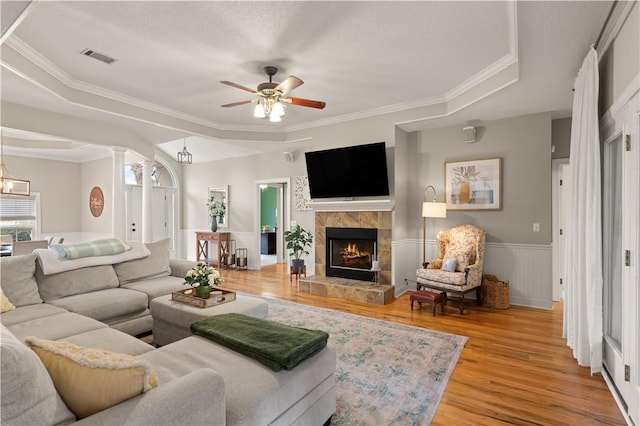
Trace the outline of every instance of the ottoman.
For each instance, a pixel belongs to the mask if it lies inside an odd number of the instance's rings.
[[[154,299],[150,302],[150,309],[153,320],[153,343],[159,346],[163,346],[181,339],[191,336],[190,326],[192,322],[212,316],[230,313],[238,313],[258,318],[266,318],[268,314],[268,303],[260,298],[236,294],[236,300],[207,308],[200,308],[172,300],[170,295],[161,296]]]
[[[444,314],[444,307],[445,299],[442,294],[426,291],[415,291],[410,295],[411,309],[413,311],[414,301],[418,302],[421,309],[422,307],[422,303],[431,303],[433,307],[433,314],[435,317],[437,303],[441,305],[441,310]]]

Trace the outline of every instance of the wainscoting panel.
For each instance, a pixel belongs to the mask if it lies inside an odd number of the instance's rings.
[[[496,275],[500,280],[509,280],[510,301],[511,305],[526,306],[552,310],[552,245],[509,244],[505,243],[487,243],[485,247],[484,273]],[[422,240],[417,240],[393,241],[392,245],[394,264],[394,283],[396,297],[408,290],[415,290],[415,271],[422,261]],[[429,240],[427,244],[427,259],[432,259],[436,257],[437,251],[435,240]],[[409,285],[405,285],[405,278],[409,280]]]

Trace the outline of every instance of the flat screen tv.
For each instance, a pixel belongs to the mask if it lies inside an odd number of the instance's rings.
[[[377,196],[389,196],[389,191],[385,145],[384,141],[376,143],[310,152],[305,152],[306,165],[311,199],[329,198]]]

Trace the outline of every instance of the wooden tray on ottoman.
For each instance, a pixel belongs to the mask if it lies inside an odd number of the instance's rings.
[[[217,287],[213,287],[211,291],[221,291],[223,296],[211,297],[205,299],[195,296],[195,289],[192,288],[173,292],[171,296],[172,300],[200,308],[207,308],[236,300],[236,292]],[[191,294],[186,294],[186,292],[191,292]]]

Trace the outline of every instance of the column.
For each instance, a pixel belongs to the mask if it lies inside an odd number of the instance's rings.
[[[153,236],[152,205],[152,192],[151,173],[154,165],[154,161],[148,160],[144,160],[143,163],[142,190],[142,242],[147,243],[152,242]]]
[[[112,202],[112,232],[114,237],[124,240],[126,239],[126,227],[125,202],[124,159],[126,148],[116,146],[112,147],[113,153],[113,179]]]

